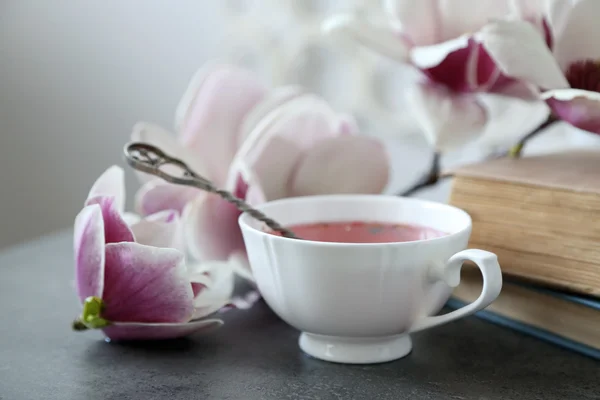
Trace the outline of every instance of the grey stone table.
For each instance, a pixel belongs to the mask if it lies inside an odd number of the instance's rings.
[[[298,332],[281,321],[261,302],[249,311],[234,310],[225,314],[226,325],[211,334],[174,341],[129,345],[106,343],[98,332],[71,332],[70,322],[80,309],[72,288],[73,264],[70,232],[65,231],[0,253],[0,400],[109,400],[278,399],[362,399],[366,400],[445,399],[552,399],[569,400],[600,399],[600,363],[596,361],[479,320],[473,317],[414,335],[414,350],[409,356],[396,362],[366,366],[339,365],[311,359],[297,348]]]

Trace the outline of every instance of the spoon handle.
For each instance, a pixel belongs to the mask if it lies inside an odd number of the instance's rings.
[[[189,168],[187,164],[181,160],[168,155],[158,148],[152,145],[145,143],[137,142],[126,144],[124,151],[125,159],[130,166],[135,169],[161,178],[166,181],[174,184],[194,187],[218,195],[225,200],[235,205],[238,210],[248,213],[254,218],[264,223],[272,230],[278,232],[285,237],[299,239],[291,230],[285,228],[277,222],[251,206],[228,191],[216,187],[211,181],[204,177],[199,175]],[[162,168],[166,166],[175,169],[176,173],[168,173]]]

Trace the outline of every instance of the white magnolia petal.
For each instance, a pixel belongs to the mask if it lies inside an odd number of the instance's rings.
[[[433,67],[439,64],[451,53],[469,46],[469,41],[470,35],[462,35],[456,38],[429,46],[416,47],[412,49],[410,56],[412,63],[419,68],[424,69]]]
[[[457,148],[466,143],[481,133],[486,122],[486,112],[477,102],[477,97],[467,94],[463,95],[453,93],[440,86],[434,86],[424,83],[416,86],[407,91],[407,103],[428,141],[437,151],[445,152]]]
[[[561,100],[565,101],[572,100],[578,97],[583,97],[592,100],[596,101],[600,101],[600,93],[584,90],[576,89],[572,89],[567,89],[552,90],[541,93],[540,97],[544,100],[551,98],[556,98],[557,100]]]
[[[89,192],[87,199],[99,196],[112,196],[115,198],[114,202],[115,206],[120,213],[124,213],[125,203],[125,183],[124,170],[120,166],[114,165],[106,170],[95,182]]]
[[[600,16],[600,1],[596,0],[580,0],[573,5],[570,9],[562,31],[555,44],[555,54],[561,68],[565,70],[571,62],[586,60],[596,60],[600,59],[600,47],[597,40],[600,36],[600,24],[598,20]],[[548,87],[548,89],[560,89],[560,87]]]
[[[460,0],[438,1],[438,10],[441,28],[441,36],[439,40],[448,40],[459,36],[467,32],[476,32],[491,20],[504,17],[511,11],[507,0]]]
[[[386,13],[392,18],[394,23],[402,33],[407,36],[414,45],[419,46],[424,46],[434,44],[441,40],[441,25],[440,16],[438,12],[438,0],[421,0],[417,1],[395,0],[385,0],[383,6]]]
[[[526,100],[501,94],[489,93],[482,93],[478,95],[479,103],[483,105],[488,116],[488,121],[484,131],[478,141],[487,147],[507,149],[516,144],[520,139],[543,123],[548,118],[549,112],[549,108],[543,101],[537,100]]]
[[[553,34],[553,37],[558,37],[562,36],[564,30],[569,17],[570,11],[574,4],[580,0],[545,0],[545,5],[544,16],[547,20]]]
[[[137,243],[158,247],[173,248],[185,253],[185,250],[181,221],[178,212],[174,210],[165,210],[151,215],[130,226]]]
[[[408,49],[401,39],[392,33],[392,31],[384,27],[376,27],[358,18],[357,16],[348,14],[342,14],[326,19],[321,28],[326,34],[337,35],[349,38],[355,42],[381,54],[382,55],[403,63],[407,61]]]
[[[493,22],[484,28],[476,36],[490,55],[494,59],[501,70],[507,75],[533,83],[544,89],[567,88],[569,85],[553,55],[548,48],[544,39],[531,23],[523,21],[505,21]]]
[[[122,215],[124,221],[130,226],[140,221],[141,220],[141,216],[135,213],[129,212],[124,212]]]
[[[236,261],[230,257],[227,261],[223,262],[213,261],[204,262],[207,268],[207,272],[210,279],[210,285],[199,293],[194,300],[194,306],[197,308],[204,308],[219,304],[219,308],[230,300],[233,293],[235,281],[235,277],[232,263]]]

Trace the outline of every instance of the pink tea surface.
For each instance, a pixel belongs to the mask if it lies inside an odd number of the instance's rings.
[[[371,222],[354,221],[350,222],[312,223],[288,226],[287,228],[294,232],[299,238],[313,241],[351,243],[379,243],[406,242],[436,238],[447,235],[447,233],[431,228],[424,226],[409,224],[376,223]],[[280,234],[269,230],[268,232],[272,234],[278,235]]]

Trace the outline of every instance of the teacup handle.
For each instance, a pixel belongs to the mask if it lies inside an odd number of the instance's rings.
[[[500,293],[502,286],[502,275],[496,254],[487,251],[475,249],[469,249],[460,252],[451,257],[445,265],[433,267],[429,272],[430,278],[434,280],[441,280],[447,283],[451,287],[456,287],[460,282],[460,273],[462,265],[466,261],[471,261],[475,263],[481,271],[483,278],[483,287],[480,296],[473,302],[456,310],[443,315],[424,317],[417,321],[409,331],[416,332],[447,323],[460,318],[468,316],[486,307],[494,301]]]

